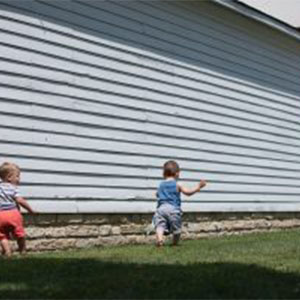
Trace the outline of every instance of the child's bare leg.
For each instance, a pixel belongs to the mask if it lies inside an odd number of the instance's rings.
[[[159,226],[156,230],[156,238],[157,246],[162,246],[163,244],[164,229],[160,227]]]
[[[173,237],[173,244],[174,246],[178,245],[180,238],[180,234],[174,234]]]
[[[21,253],[19,254],[25,254],[26,250],[26,245],[25,238],[21,237],[23,238],[18,238],[17,241],[19,249],[17,250]]]
[[[10,257],[12,253],[11,250],[9,243],[10,242],[6,239],[2,239],[0,243],[1,243],[2,253],[4,256],[9,257]]]

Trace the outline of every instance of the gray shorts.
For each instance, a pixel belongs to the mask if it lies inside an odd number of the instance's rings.
[[[157,210],[153,218],[153,222],[155,227],[155,229],[160,228],[164,229],[164,234],[167,234],[166,235],[171,233],[176,234],[180,234],[181,232],[181,219],[182,213],[181,209],[168,204],[162,204]]]

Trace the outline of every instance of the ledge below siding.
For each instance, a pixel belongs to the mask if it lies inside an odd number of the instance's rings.
[[[43,214],[34,217],[27,215],[24,216],[27,236],[27,247],[29,251],[44,251],[74,249],[111,245],[136,244],[141,244],[154,243],[155,240],[154,229],[151,224],[153,214]],[[300,227],[300,213],[272,213],[185,213],[183,217],[182,239],[197,239],[205,237],[267,231],[271,231],[283,229]]]

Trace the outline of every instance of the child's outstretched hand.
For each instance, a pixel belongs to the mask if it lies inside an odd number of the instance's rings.
[[[206,184],[207,184],[205,180],[201,180],[199,184],[198,185],[199,190],[206,186]]]

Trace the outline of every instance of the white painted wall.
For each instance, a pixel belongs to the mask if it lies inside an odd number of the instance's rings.
[[[18,163],[23,171],[22,192],[36,209],[45,212],[149,212],[155,209],[155,190],[161,179],[161,166],[167,159],[176,159],[182,168],[182,180],[189,185],[204,177],[209,183],[206,190],[188,199],[184,198],[184,211],[276,211],[299,210],[300,192],[300,84],[300,43],[281,33],[210,2],[154,1],[29,1],[24,0],[6,1],[0,0],[0,162],[8,160]]]

